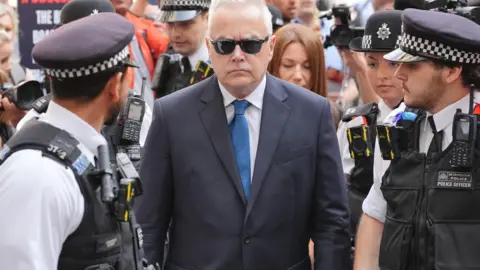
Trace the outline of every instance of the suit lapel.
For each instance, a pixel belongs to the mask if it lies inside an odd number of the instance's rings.
[[[199,113],[201,120],[218,155],[218,156],[244,203],[246,203],[243,189],[237,167],[230,138],[223,99],[221,92],[219,88],[216,76],[212,76],[207,84],[204,85],[204,89],[200,97],[201,101],[205,104],[200,110]]]
[[[290,113],[290,109],[284,102],[288,96],[279,80],[267,73],[267,80],[263,103],[260,132],[252,183],[251,195],[247,205],[247,211],[245,217],[245,221],[246,221],[255,202],[259,194],[262,185],[265,179],[267,173],[271,165],[273,156],[283,132],[284,127],[288,119]]]

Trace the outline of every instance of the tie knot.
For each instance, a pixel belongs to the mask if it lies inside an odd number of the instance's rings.
[[[237,115],[243,115],[250,104],[248,101],[244,100],[235,100],[233,103],[236,116]]]

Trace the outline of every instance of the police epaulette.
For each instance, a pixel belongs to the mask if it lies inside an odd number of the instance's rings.
[[[348,122],[350,121],[355,117],[372,115],[370,114],[376,114],[378,111],[378,104],[373,102],[365,104],[364,104],[351,108],[347,110],[342,118],[343,123],[344,122]]]

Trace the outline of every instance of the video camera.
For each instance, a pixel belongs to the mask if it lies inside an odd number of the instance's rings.
[[[19,109],[24,110],[28,110],[32,109],[32,106],[35,101],[40,98],[44,95],[42,88],[41,83],[35,80],[28,81],[24,81],[14,86],[5,89],[5,85],[2,86],[2,93],[1,91],[2,96],[7,98],[10,102],[14,103]]]
[[[325,37],[324,48],[327,48],[334,45],[340,48],[348,48],[351,40],[357,37],[363,36],[364,32],[364,27],[359,27],[351,26],[351,19],[350,8],[345,5],[339,5],[320,15],[320,20],[324,18],[331,19],[333,15],[333,17],[340,20],[340,24],[336,24],[332,26],[330,35]]]
[[[409,4],[413,7],[419,9],[426,10],[430,10],[444,12],[453,14],[461,16],[471,20],[480,25],[480,7],[476,7],[468,6],[468,0],[435,0],[431,1],[427,0],[408,0]]]

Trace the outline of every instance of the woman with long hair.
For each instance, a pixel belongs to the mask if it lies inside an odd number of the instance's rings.
[[[272,58],[269,65],[268,70],[272,75],[281,79],[289,81],[324,97],[328,97],[327,80],[323,45],[319,35],[309,28],[300,24],[289,24],[276,31],[275,35],[277,39]],[[337,126],[340,119],[340,113],[336,104],[330,102],[335,125]]]

